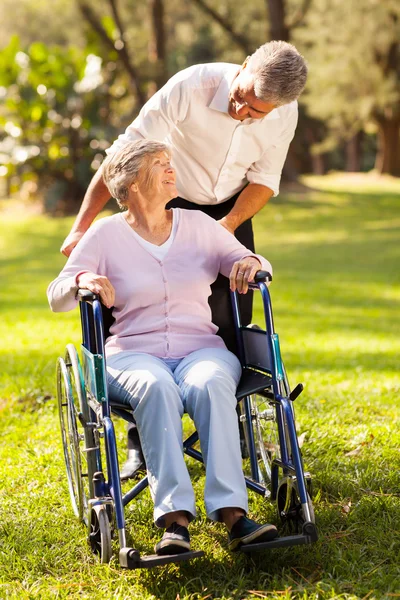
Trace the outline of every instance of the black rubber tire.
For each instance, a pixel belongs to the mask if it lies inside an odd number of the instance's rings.
[[[298,492],[298,486],[296,478],[286,477],[281,480],[278,488],[277,499],[276,499],[278,515],[283,525],[287,527],[290,532],[297,533],[301,533],[303,525],[306,521]],[[307,490],[307,501],[312,523],[315,523],[315,515],[313,505],[310,494]]]
[[[62,443],[67,475],[68,485],[71,502],[74,513],[81,520],[83,520],[83,491],[82,484],[78,434],[76,424],[74,404],[71,383],[65,361],[60,357],[57,362],[57,392],[58,408]]]
[[[258,481],[271,492],[271,480],[272,462],[279,454],[279,446],[278,431],[276,419],[276,407],[274,403],[263,397],[258,395],[252,395],[250,398],[252,426],[258,467]],[[243,411],[242,421],[245,440],[247,448],[247,453],[250,454],[250,442],[246,418]],[[245,462],[245,471],[249,469],[248,465],[249,461]]]
[[[112,557],[112,542],[111,527],[107,510],[107,506],[103,504],[93,506],[90,513],[90,525],[89,542],[93,552],[99,556],[100,562],[104,564],[109,563]]]
[[[95,415],[88,404],[82,369],[77,351],[73,345],[69,344],[66,349],[65,362],[69,375],[76,414],[75,421],[79,440],[80,460],[81,471],[80,472],[81,484],[83,492],[81,496],[83,505],[82,508],[83,520],[87,526],[87,514],[88,500],[94,497],[93,480],[94,473],[99,470],[97,459],[97,454],[100,452],[99,447],[99,439],[97,430],[91,426],[87,427],[83,426],[78,417],[77,410],[81,413],[85,422],[90,423],[95,420]]]

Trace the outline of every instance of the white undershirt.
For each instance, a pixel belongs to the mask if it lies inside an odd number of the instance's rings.
[[[143,248],[144,248],[158,260],[163,260],[167,253],[175,237],[179,221],[179,209],[177,208],[172,210],[172,226],[170,235],[168,239],[162,244],[158,245],[151,243],[140,236],[137,232],[132,229],[132,231],[137,240]]]

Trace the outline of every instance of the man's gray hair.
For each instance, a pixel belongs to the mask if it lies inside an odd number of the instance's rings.
[[[308,69],[304,58],[293,45],[283,41],[272,41],[263,45],[259,48],[248,58],[248,66],[254,77],[254,91],[257,98],[265,102],[271,102],[276,106],[280,106],[291,102],[297,99],[303,90],[306,82]]]
[[[109,191],[111,196],[115,198],[120,208],[126,208],[126,204],[129,194],[129,187],[133,182],[138,181],[140,172],[143,167],[146,167],[148,158],[161,152],[166,152],[170,157],[171,153],[170,149],[166,144],[157,141],[144,139],[126,143],[112,154],[108,155],[102,165],[102,172],[103,180]],[[146,173],[142,173],[140,179],[145,181],[149,180]]]

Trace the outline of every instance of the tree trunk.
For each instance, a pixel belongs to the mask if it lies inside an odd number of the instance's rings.
[[[285,0],[267,0],[267,4],[268,8],[270,25],[270,40],[278,40],[289,41],[289,30],[286,24],[285,19]]]
[[[381,117],[377,119],[379,128],[378,137],[378,150],[376,158],[375,167],[378,172],[382,174],[389,174],[395,176],[400,176],[400,117],[388,119]]]
[[[325,154],[321,153],[316,153],[312,151],[312,146],[320,141],[320,137],[318,137],[314,130],[315,125],[315,121],[313,119],[308,126],[306,123],[305,132],[305,139],[309,149],[310,149],[310,157],[311,161],[312,173],[316,175],[323,175],[326,173]]]
[[[346,146],[346,172],[360,172],[361,170],[362,150],[363,132],[359,130],[352,138],[347,141]]]
[[[166,39],[164,19],[164,5],[163,0],[149,0],[150,14],[152,26],[152,36],[149,48],[149,59],[151,63],[155,65],[155,79],[156,89],[155,91],[164,85],[168,79],[168,74],[166,56]]]

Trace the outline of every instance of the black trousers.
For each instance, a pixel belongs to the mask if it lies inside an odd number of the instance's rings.
[[[220,274],[211,287],[212,293],[209,299],[212,315],[212,322],[219,327],[218,333],[224,340],[229,350],[236,353],[236,343],[233,318],[229,288],[229,279]],[[170,202],[166,208],[180,208],[192,210],[200,210],[216,220],[220,220],[230,212],[240,194],[240,192],[228,200],[220,204],[214,205],[198,205],[178,197]],[[238,226],[234,236],[247,248],[254,252],[254,238],[251,219]],[[243,325],[248,325],[252,319],[252,312],[253,292],[249,291],[246,295],[238,295],[241,316]]]
[[[220,274],[216,280],[211,286],[211,295],[209,299],[209,303],[212,314],[212,321],[219,329],[218,333],[223,339],[228,349],[236,354],[236,341],[228,278]],[[200,210],[216,220],[220,220],[230,212],[241,192],[239,192],[228,200],[222,203],[214,205],[199,205],[178,197],[172,200],[168,203],[166,208],[179,208],[191,210]],[[254,239],[251,218],[237,228],[235,232],[235,237],[247,248],[254,252]],[[238,295],[238,299],[241,315],[242,324],[247,325],[251,323],[252,315],[253,292],[249,291],[246,295]],[[133,430],[136,426],[128,425],[128,449],[132,449],[136,447]]]

